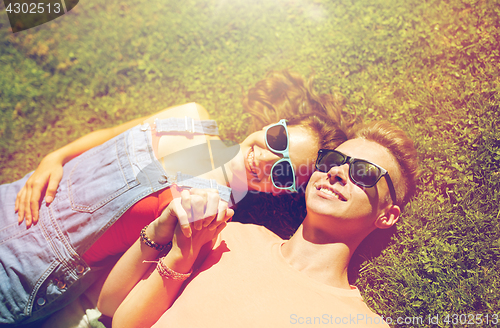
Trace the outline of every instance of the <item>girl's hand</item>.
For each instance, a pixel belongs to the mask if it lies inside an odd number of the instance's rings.
[[[193,235],[193,229],[197,236],[195,240],[201,240],[197,231],[202,230],[214,231],[218,229],[220,225],[224,224],[234,215],[234,211],[228,208],[228,204],[220,199],[218,192],[212,189],[198,189],[194,188],[189,190],[184,190],[180,193],[180,197],[173,200],[162,213],[150,226],[150,238],[160,244],[166,244],[174,238],[174,232],[178,230],[188,239]]]
[[[37,224],[39,217],[39,210],[42,196],[45,192],[45,200],[48,205],[54,200],[57,188],[63,176],[63,162],[54,152],[44,157],[35,171],[28,179],[26,183],[17,195],[15,206],[15,210],[18,214],[18,223],[21,224],[25,218],[27,228],[30,228],[32,224]]]
[[[176,206],[181,206],[183,210],[179,211],[181,215],[172,240],[172,248],[171,252],[176,252],[184,258],[189,258],[196,259],[202,246],[210,242],[214,242],[219,234],[233,215],[234,211],[228,208],[228,204],[221,200],[217,192],[212,190],[206,190],[192,189],[190,197],[182,195],[180,205],[178,202]]]

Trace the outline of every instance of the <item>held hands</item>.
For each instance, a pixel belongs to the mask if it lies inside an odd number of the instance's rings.
[[[30,228],[32,224],[37,224],[39,217],[39,210],[42,196],[45,192],[45,200],[48,205],[53,201],[58,186],[62,178],[63,172],[63,165],[62,161],[54,152],[44,157],[35,171],[28,179],[26,183],[17,195],[15,206],[15,210],[18,214],[18,223],[21,224],[25,218],[27,228]]]
[[[184,190],[180,193],[181,198],[175,198],[157,219],[151,224],[154,228],[154,235],[150,238],[161,244],[165,244],[172,239],[173,246],[171,252],[178,252],[179,256],[196,258],[202,246],[207,243],[215,240],[222,229],[226,226],[227,222],[233,215],[234,211],[228,208],[228,204],[221,200],[217,191],[210,189],[194,189]]]

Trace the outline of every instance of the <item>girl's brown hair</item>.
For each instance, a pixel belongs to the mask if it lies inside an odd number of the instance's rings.
[[[313,89],[313,76],[306,81],[301,75],[287,70],[281,71],[272,71],[262,80],[249,90],[247,95],[241,100],[245,111],[251,114],[252,118],[252,122],[249,128],[250,133],[260,129],[265,126],[279,121],[281,119],[286,119],[291,121],[294,117],[303,117],[309,115],[317,114],[327,118],[334,123],[348,135],[355,121],[355,116],[344,111],[346,101],[343,96],[336,94],[317,94]]]

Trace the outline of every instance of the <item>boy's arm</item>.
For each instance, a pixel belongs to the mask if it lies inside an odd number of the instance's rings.
[[[115,127],[95,131],[88,134],[51,153],[44,157],[35,171],[18,194],[16,200],[15,209],[18,214],[18,221],[20,225],[26,217],[26,224],[29,229],[32,223],[36,224],[38,220],[40,201],[45,190],[45,200],[47,204],[51,203],[56,193],[57,188],[61,180],[63,172],[63,165],[73,158],[88,150],[105,142],[133,127],[144,122],[152,123],[155,118],[182,117],[187,116],[197,119],[209,119],[208,112],[201,106],[195,103],[171,107],[149,116],[135,119]]]
[[[103,314],[113,317],[113,326],[120,327],[149,327],[154,324],[176,299],[183,282],[166,277],[161,276],[151,263],[143,262],[157,260],[158,251],[147,246],[139,240],[122,256],[108,277],[99,296],[98,307]],[[175,231],[172,241],[172,248],[168,254],[160,260],[166,266],[177,273],[186,273],[190,271],[195,261],[199,257],[202,246],[213,241],[225,226],[228,219],[235,213],[227,207],[227,203],[221,201],[217,193],[209,191],[193,189],[189,191],[185,190],[181,193],[181,198],[174,199],[169,205],[162,215],[149,226],[146,235],[152,240],[160,244],[165,242],[170,238],[168,231],[172,231],[171,227],[175,223]],[[190,221],[193,228],[188,230]]]

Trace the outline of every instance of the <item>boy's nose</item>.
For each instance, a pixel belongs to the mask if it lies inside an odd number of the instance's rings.
[[[350,164],[346,163],[340,166],[334,166],[327,172],[328,178],[331,184],[334,184],[335,182],[339,182],[343,185],[347,184],[348,176],[349,165]]]

